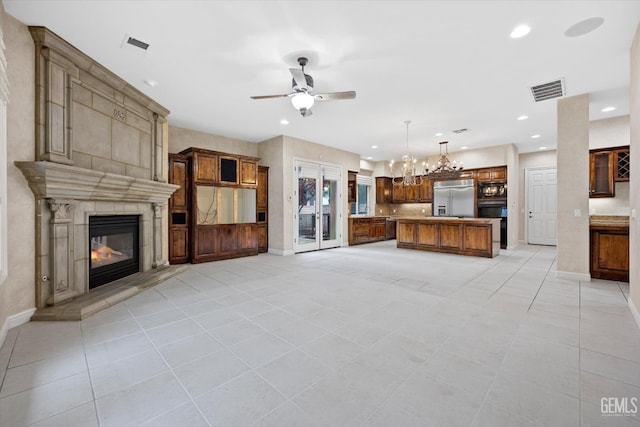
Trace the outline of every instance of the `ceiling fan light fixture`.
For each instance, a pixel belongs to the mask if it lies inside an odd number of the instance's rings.
[[[314,104],[314,97],[305,92],[295,93],[291,98],[292,105],[299,111],[305,110],[309,110]]]

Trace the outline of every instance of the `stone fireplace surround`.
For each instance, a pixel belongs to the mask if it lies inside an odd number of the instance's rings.
[[[40,311],[89,296],[89,217],[99,215],[140,215],[140,272],[134,276],[153,273],[167,264],[163,255],[163,237],[167,232],[163,224],[163,216],[168,198],[179,187],[166,183],[167,119],[169,111],[84,54],[44,27],[28,27],[36,45],[36,159],[31,162],[15,162],[26,178],[36,200],[36,251],[35,258],[36,308]],[[109,305],[92,301],[92,310]],[[118,299],[106,290],[112,301]],[[139,284],[140,278],[135,277],[133,281]],[[131,294],[131,288],[123,293]]]

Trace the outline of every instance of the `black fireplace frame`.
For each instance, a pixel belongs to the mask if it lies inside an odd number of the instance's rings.
[[[140,215],[110,215],[108,216],[91,216],[89,219],[89,235],[88,239],[89,247],[89,290],[141,271],[140,270]],[[91,266],[91,237],[114,235],[132,232],[134,248],[133,257],[127,260],[112,264],[93,268]]]

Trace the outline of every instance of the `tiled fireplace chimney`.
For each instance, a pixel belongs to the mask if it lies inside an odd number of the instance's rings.
[[[169,111],[81,52],[44,27],[29,27],[36,46],[36,159],[32,162],[17,162],[36,198],[36,307],[40,308],[57,304],[88,292],[89,248],[88,225],[90,216],[115,215],[140,215],[140,271],[148,271],[166,263],[162,253],[163,228],[162,223],[163,210],[169,197],[179,187],[165,183],[166,119]]]

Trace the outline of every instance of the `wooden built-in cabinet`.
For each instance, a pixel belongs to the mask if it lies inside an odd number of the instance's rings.
[[[589,163],[590,167],[589,184],[589,198],[615,197],[615,182],[629,181],[630,173],[630,151],[628,145],[623,147],[618,147],[590,150]]]
[[[629,225],[628,221],[605,221],[591,220],[590,227],[590,271],[591,277],[599,279],[612,280],[627,282],[629,281]]]
[[[269,168],[264,166],[258,166],[257,197],[256,207],[257,216],[256,220],[258,233],[258,251],[261,253],[268,251],[268,176]]]
[[[190,210],[190,174],[189,170],[190,164],[189,160],[183,156],[174,154],[169,154],[169,183],[179,185],[179,187],[170,198],[169,203],[169,260],[170,264],[179,264],[189,262],[189,232]]]
[[[191,262],[196,263],[236,257],[254,255],[258,253],[259,239],[258,218],[265,218],[259,224],[264,228],[267,223],[265,194],[258,196],[258,159],[253,157],[224,153],[196,148],[190,148],[178,154],[169,154],[169,182],[181,186],[170,198],[169,241],[169,261],[174,264]],[[264,200],[262,211],[258,212],[257,205]]]

